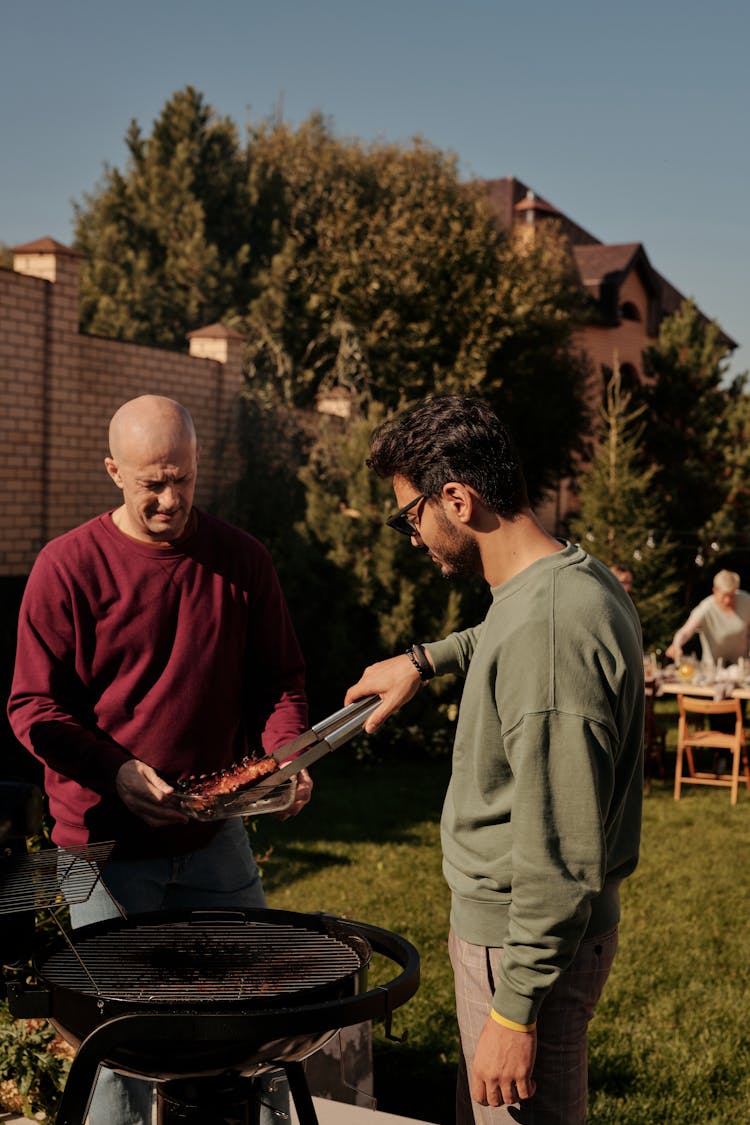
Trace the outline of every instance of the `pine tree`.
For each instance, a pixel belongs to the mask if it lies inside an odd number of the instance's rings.
[[[693,586],[700,581],[700,560],[709,561],[703,548],[716,518],[725,527],[727,512],[722,516],[730,486],[726,459],[733,445],[731,416],[736,404],[743,399],[744,376],[739,376],[727,387],[727,347],[716,322],[707,322],[692,301],[685,301],[678,311],[661,323],[658,342],[642,353],[647,380],[638,398],[645,406],[642,446],[645,462],[653,466],[653,488],[660,496],[665,519],[678,543],[677,565],[685,593],[685,606],[695,603]]]
[[[745,588],[750,577],[750,396],[735,389],[727,396],[725,409],[721,419],[721,436],[724,454],[719,477],[723,488],[723,500],[720,508],[715,511],[698,531],[698,558],[704,567],[710,561],[713,570],[722,566],[741,571]]]
[[[448,587],[407,539],[386,526],[385,520],[395,509],[391,482],[378,479],[366,465],[371,432],[387,415],[382,406],[363,399],[355,402],[351,418],[320,418],[317,438],[308,461],[300,473],[306,495],[306,518],[296,529],[313,548],[312,554],[334,569],[337,579],[324,604],[316,606],[317,633],[313,639],[320,666],[330,685],[350,682],[366,665],[404,651],[410,642],[436,638],[480,619],[487,607],[475,618],[476,593],[473,582]],[[389,742],[404,735],[410,744],[447,750],[450,743],[450,722],[458,688],[450,676],[434,683],[395,724],[389,724]]]
[[[612,375],[608,382],[601,411],[602,430],[590,466],[579,482],[580,514],[572,523],[572,530],[583,546],[607,565],[622,564],[632,571],[634,581],[633,596],[640,615],[647,647],[663,647],[672,636],[679,612],[676,601],[678,586],[674,577],[673,559],[675,548],[653,487],[655,469],[642,467],[642,441],[644,405],[634,406],[632,394],[623,390],[616,356]]]
[[[100,186],[76,206],[75,244],[84,254],[81,287],[81,320],[84,331],[151,344],[183,348],[188,330],[229,316],[249,302],[247,225],[246,158],[230,120],[217,120],[199,93],[189,86],[168,100],[147,139],[133,120],[125,138],[130,158],[125,172],[107,168]]]

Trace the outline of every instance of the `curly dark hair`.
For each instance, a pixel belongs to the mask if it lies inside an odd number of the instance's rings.
[[[402,476],[428,497],[438,496],[446,482],[455,481],[471,486],[487,506],[505,518],[511,518],[528,506],[528,492],[520,463],[510,432],[482,399],[467,396],[447,395],[427,398],[401,415],[384,423],[372,434],[368,466],[380,477]]]

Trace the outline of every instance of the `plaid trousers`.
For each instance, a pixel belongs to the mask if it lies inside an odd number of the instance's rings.
[[[505,1125],[511,1121],[521,1125],[584,1125],[586,1120],[588,1087],[588,1028],[616,954],[618,933],[616,928],[609,932],[583,941],[569,967],[560,976],[544,999],[537,1019],[537,1055],[533,1075],[537,1085],[534,1097],[517,1104],[498,1107],[481,1106],[471,1101],[468,1077],[477,1043],[492,1006],[497,969],[503,949],[473,945],[462,940],[451,930],[449,937],[449,951],[454,973],[457,1017],[461,1039],[456,1104],[456,1125]]]

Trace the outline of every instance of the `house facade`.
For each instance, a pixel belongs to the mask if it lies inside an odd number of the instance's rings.
[[[554,222],[567,238],[579,283],[586,296],[587,320],[576,329],[573,342],[588,358],[591,370],[588,394],[589,405],[595,409],[601,398],[606,372],[618,366],[625,387],[636,386],[644,381],[643,350],[657,342],[660,323],[679,309],[686,297],[653,267],[641,243],[608,244],[603,243],[514,176],[483,182],[489,204],[499,226],[505,230],[533,230],[546,223]],[[547,528],[554,531],[564,531],[567,515],[577,509],[575,478],[565,478],[537,512]],[[720,337],[730,351],[738,345],[723,332]]]
[[[589,358],[597,381],[603,367],[612,368],[615,356],[626,380],[644,381],[642,355],[643,349],[656,342],[661,321],[678,310],[686,298],[652,266],[642,243],[607,244],[603,243],[514,176],[483,182],[489,204],[499,226],[505,230],[533,228],[554,221],[568,240],[579,283],[586,295],[590,315],[576,333],[576,341]],[[723,333],[722,338],[728,349],[736,348],[736,342]]]

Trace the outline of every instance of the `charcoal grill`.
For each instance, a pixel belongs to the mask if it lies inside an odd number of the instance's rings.
[[[253,1077],[280,1066],[287,1072],[301,1123],[317,1122],[300,1068],[302,1060],[327,1042],[340,1028],[382,1018],[390,1037],[392,1011],[412,996],[418,987],[419,959],[412,945],[386,930],[329,916],[257,909],[232,913],[194,912],[134,916],[124,922],[100,923],[73,931],[36,967],[39,984],[33,991],[9,990],[9,1003],[15,1015],[45,1016],[77,1050],[57,1117],[57,1125],[81,1125],[99,1065],[107,1065],[123,1073],[171,1084],[186,1077],[236,1079]],[[367,969],[373,950],[400,964],[403,971],[387,984],[367,989]]]
[[[279,1046],[269,1052],[266,1041],[270,1025],[297,1036],[292,1014],[298,1010],[330,1012],[331,1007],[364,993],[371,948],[362,932],[335,918],[266,910],[232,912],[174,912],[135,916],[122,923],[103,922],[72,931],[35,969],[50,1001],[46,1016],[75,1048],[103,1022],[130,1015],[185,1016],[194,1024],[203,1017],[239,1015],[255,1026],[252,1040],[216,1045],[200,1036],[195,1043],[161,1041],[157,1050],[140,1036],[134,1043],[118,1045],[100,1061],[126,1072],[160,1080],[187,1075],[216,1074],[230,1066],[243,1074],[256,1073],[278,1056]],[[327,1035],[337,1026],[323,1023],[304,1030]]]
[[[387,930],[327,915],[270,910],[161,912],[102,922],[68,932],[56,915],[65,901],[86,901],[112,845],[0,858],[0,914],[46,909],[59,925],[60,939],[35,958],[33,985],[24,971],[6,980],[9,1010],[18,1018],[47,1018],[77,1050],[56,1118],[57,1125],[83,1125],[99,1065],[153,1081],[175,1097],[200,1106],[202,1082],[212,1098],[221,1086],[235,1096],[239,1087],[270,1069],[285,1069],[301,1125],[318,1125],[301,1062],[345,1027],[380,1019],[391,1039],[392,1012],[416,993],[419,980],[419,957],[412,944]],[[368,989],[367,976],[372,953],[381,955],[402,969],[392,980]]]

